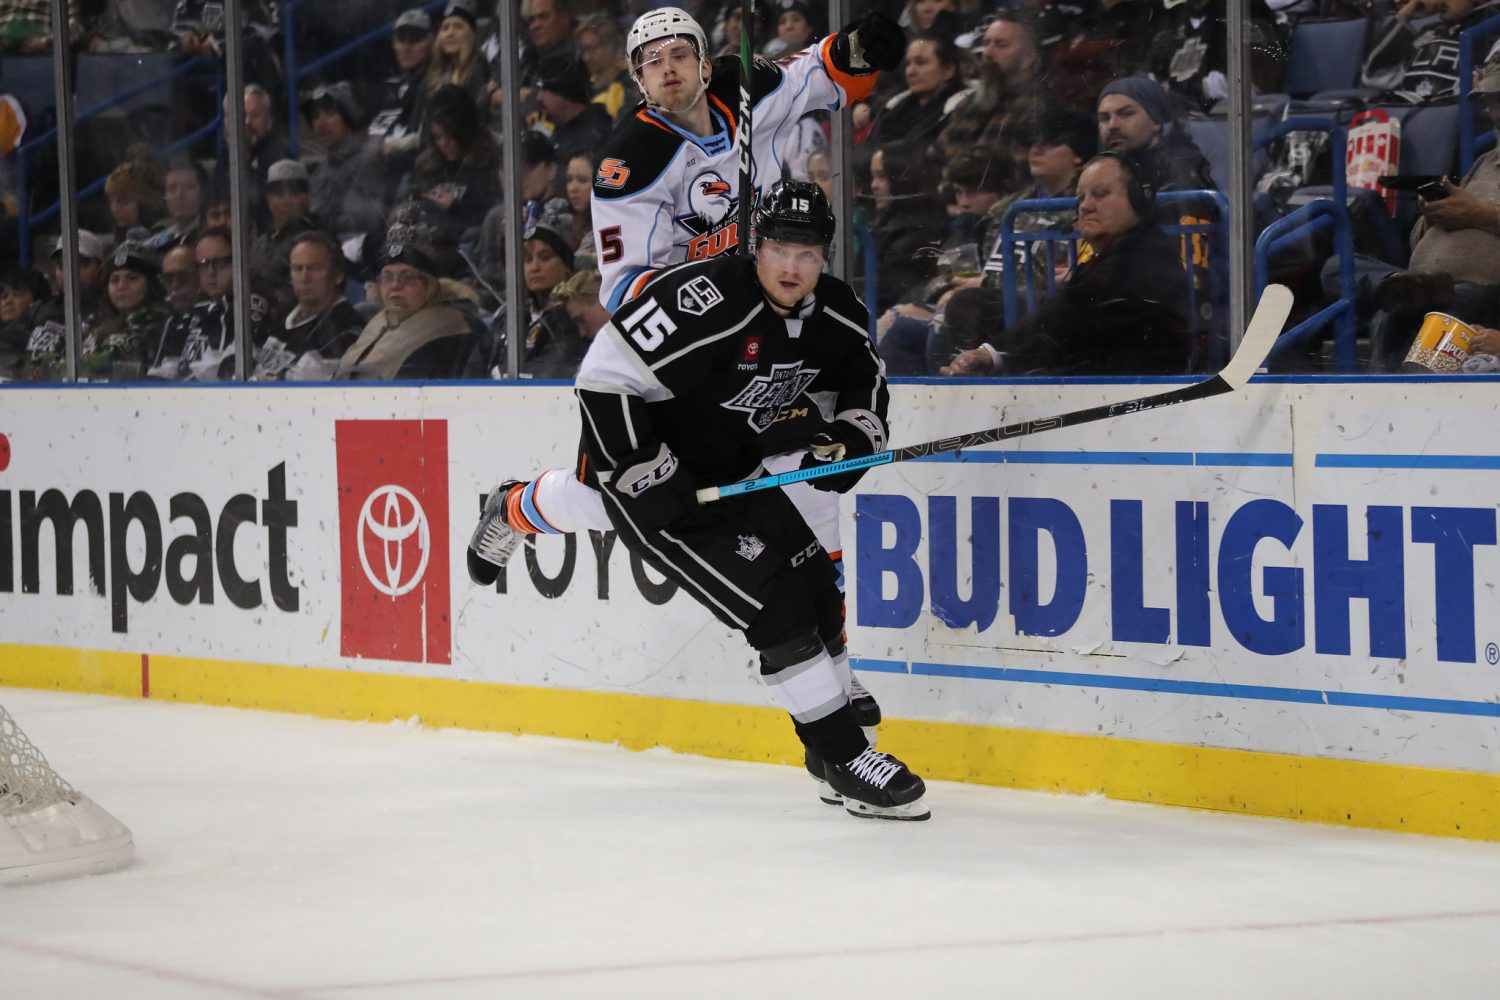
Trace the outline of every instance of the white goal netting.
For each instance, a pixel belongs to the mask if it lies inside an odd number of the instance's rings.
[[[61,778],[4,708],[0,706],[0,884],[43,880],[105,871],[122,866],[133,857],[133,839],[128,828]]]

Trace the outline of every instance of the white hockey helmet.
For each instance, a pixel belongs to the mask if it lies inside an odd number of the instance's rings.
[[[626,48],[632,72],[638,72],[637,55],[641,47],[651,42],[672,37],[686,37],[692,41],[700,59],[708,59],[708,47],[707,38],[700,24],[685,10],[675,7],[663,7],[647,12],[636,19],[629,32],[626,41]]]

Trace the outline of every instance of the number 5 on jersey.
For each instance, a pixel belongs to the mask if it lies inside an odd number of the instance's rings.
[[[654,298],[647,298],[641,305],[622,321],[622,328],[641,349],[648,352],[656,350],[677,327]]]

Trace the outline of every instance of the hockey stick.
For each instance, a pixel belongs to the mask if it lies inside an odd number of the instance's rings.
[[[1027,435],[1145,411],[1170,405],[1212,397],[1241,389],[1264,360],[1283,328],[1292,307],[1292,294],[1282,285],[1267,285],[1239,347],[1227,365],[1213,377],[1169,391],[1044,418],[1018,422],[987,430],[941,439],[854,459],[697,490],[697,500],[702,504],[745,493],[777,487],[876,466],[965,449]]]
[[[752,90],[754,57],[751,45],[752,20],[754,15],[754,0],[741,0],[740,53],[740,98],[739,147],[740,156],[739,211],[736,253],[749,253],[749,247],[754,197],[752,174]]]

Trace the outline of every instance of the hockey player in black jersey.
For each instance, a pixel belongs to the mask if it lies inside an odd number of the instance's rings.
[[[830,398],[835,418],[812,436],[803,465],[863,456],[885,450],[888,395],[881,363],[867,335],[867,310],[848,285],[822,272],[835,221],[818,186],[785,180],[772,188],[755,212],[755,253],[686,264],[660,272],[599,331],[576,378],[589,466],[621,541],[748,640],[759,653],[764,681],[792,717],[813,775],[826,781],[825,800],[842,803],[854,815],[908,820],[928,818],[923,782],[900,761],[871,747],[850,709],[847,675],[832,659],[842,651],[842,601],[833,564],[796,508],[779,489],[752,493],[700,508],[694,491],[754,475],[761,470],[764,436],[786,404],[805,395]],[[821,489],[843,492],[853,487],[861,472],[815,480]]]

